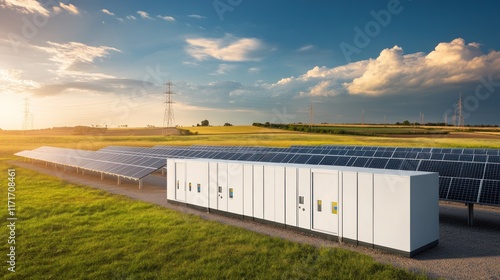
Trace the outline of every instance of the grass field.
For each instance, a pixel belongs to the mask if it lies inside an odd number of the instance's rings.
[[[2,267],[5,279],[56,279],[62,277],[68,279],[147,279],[210,278],[317,279],[426,279],[424,275],[418,275],[376,263],[369,257],[340,249],[317,248],[286,241],[205,220],[192,216],[85,187],[66,183],[55,178],[17,167],[16,205],[19,219],[16,235],[17,269],[16,275],[8,273],[6,263]],[[21,135],[0,135],[0,142],[0,194],[0,205],[7,205],[7,169],[12,166],[6,162],[14,157],[12,153],[45,145],[93,150],[110,145],[150,146],[159,145],[244,145],[277,146],[330,144],[355,145],[500,148],[500,142],[495,139],[457,139],[441,137],[413,138],[405,139],[382,137],[365,137],[292,133],[271,133],[246,127],[231,127],[236,133],[207,128],[192,136],[50,136],[36,137]],[[0,251],[4,257],[8,251],[6,237],[0,244]],[[8,236],[8,228],[2,225],[1,236]],[[6,208],[0,216],[5,223],[7,215]]]

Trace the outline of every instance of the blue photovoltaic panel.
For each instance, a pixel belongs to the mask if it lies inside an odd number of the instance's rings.
[[[394,152],[392,157],[395,158],[406,158],[407,154],[407,152],[405,151],[396,151]]]
[[[259,159],[259,161],[264,162],[273,162],[272,159],[278,154],[272,153],[268,153],[266,154]]]
[[[416,171],[418,167],[419,162],[418,160],[414,160],[408,159],[403,161],[400,167],[401,170],[414,171]]]
[[[459,161],[467,161],[472,162],[474,157],[472,154],[464,154],[459,156]]]
[[[459,177],[464,178],[469,178],[482,179],[484,174],[485,164],[483,163],[469,163],[467,162],[462,164],[462,168]]]
[[[374,154],[374,157],[391,158],[393,153],[394,152],[386,151],[379,151]]]
[[[449,200],[467,202],[475,202],[477,201],[480,185],[480,180],[470,179],[457,178],[453,178],[451,182],[450,189],[447,198]]]
[[[461,155],[458,154],[445,154],[444,156],[444,160],[454,161],[458,161],[459,160],[459,156]]]
[[[480,203],[495,205],[500,205],[500,181],[496,180],[495,181],[491,180],[484,180],[482,185],[481,192],[479,200]]]
[[[419,154],[418,152],[417,159],[430,159],[432,154],[427,152],[420,152]]]
[[[440,153],[434,153],[431,155],[431,159],[436,160],[442,160],[444,158],[444,154]]]
[[[496,155],[490,155],[488,159],[488,162],[493,163],[500,163],[500,156]]]
[[[476,162],[487,162],[488,156],[484,155],[474,155],[473,161]]]
[[[351,166],[359,167],[363,167],[367,164],[368,160],[369,159],[364,157],[360,157],[356,159]]]
[[[323,155],[314,155],[305,163],[307,164],[316,165],[320,163],[324,157]]]
[[[336,156],[325,156],[319,164],[322,165],[334,165],[335,161],[339,158]]]
[[[285,158],[287,154],[283,153],[278,153],[270,160],[272,161],[270,162],[281,163],[284,158]]]
[[[495,164],[489,163],[485,165],[487,166],[486,167],[484,175],[484,179],[491,180],[500,180],[500,164]]]
[[[451,178],[447,177],[441,177],[440,175],[439,180],[439,198],[442,199],[446,199],[450,188]]]
[[[386,165],[385,168],[386,169],[398,170],[400,167],[403,161],[402,159],[390,159]]]
[[[346,166],[348,163],[350,159],[350,157],[341,156],[336,160],[334,165],[339,166]]]
[[[365,167],[374,168],[384,169],[386,165],[389,160],[390,159],[382,158],[374,158],[368,163],[369,164]]]
[[[311,157],[311,155],[298,155],[297,157],[293,159],[292,163],[301,164],[305,164]]]

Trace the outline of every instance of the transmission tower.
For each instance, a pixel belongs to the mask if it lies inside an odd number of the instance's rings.
[[[314,120],[314,109],[312,101],[310,104],[309,113],[309,127],[311,128],[313,126]]]
[[[173,83],[169,81],[169,82],[165,84],[166,89],[165,94],[165,107],[164,116],[163,127],[167,128],[168,127],[175,127],[174,120],[173,102],[174,103],[172,96],[174,94],[171,89],[171,88],[174,84]]]
[[[29,100],[27,96],[25,99],[25,106],[23,123],[22,128],[25,131],[34,129],[33,120],[33,116],[30,111],[29,108]]]
[[[459,100],[457,104],[456,110],[455,112],[456,126],[461,127],[465,126],[464,125],[463,107],[462,99],[462,95],[460,92]]]

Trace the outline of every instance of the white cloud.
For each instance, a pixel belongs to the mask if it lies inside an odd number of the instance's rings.
[[[175,21],[175,18],[171,16],[164,16],[158,15],[157,17],[166,21],[173,22]]]
[[[102,9],[101,12],[108,15],[112,16],[116,16],[115,15],[114,13],[109,11],[110,10],[104,9]]]
[[[264,44],[261,40],[254,38],[237,38],[227,34],[225,37],[220,39],[200,38],[187,39],[186,41],[188,45],[186,49],[187,53],[198,60],[205,60],[209,58],[212,58],[224,61],[231,61],[235,62],[248,61],[256,61],[260,60],[256,53],[263,49]]]
[[[60,1],[59,6],[64,10],[65,10],[74,15],[76,15],[80,14],[80,12],[77,7],[72,4],[67,4],[67,5],[61,2]]]
[[[212,75],[226,75],[227,73],[228,72],[236,68],[236,66],[234,65],[226,64],[222,63],[224,64],[220,64],[218,68]]]
[[[258,73],[262,70],[260,68],[256,67],[252,67],[248,69],[248,72],[251,73]]]
[[[130,15],[126,17],[126,19],[131,20],[135,20],[138,18],[134,17],[136,16]]]
[[[22,92],[39,87],[38,83],[32,80],[26,80],[22,78],[23,74],[23,71],[14,69],[4,70],[6,69],[0,69],[0,92]]]
[[[476,82],[480,76],[487,76],[491,74],[500,78],[500,52],[494,51],[484,54],[480,49],[480,45],[476,43],[466,44],[463,39],[459,38],[449,42],[439,43],[433,51],[428,54],[422,53],[404,54],[403,49],[397,46],[383,50],[377,58],[360,61],[332,68],[316,66],[297,78],[293,77],[284,78],[269,87],[272,88],[293,91],[308,95],[325,96],[338,95],[339,93],[377,95],[418,92],[425,90],[445,87],[449,85]]]
[[[96,47],[77,42],[71,42],[62,44],[53,42],[47,42],[48,47],[38,47],[38,49],[42,50],[52,55],[50,60],[56,63],[60,72],[69,72],[73,73],[78,72],[87,72],[85,71],[81,71],[80,69],[93,63],[96,58],[106,57],[111,51],[122,52],[118,49],[106,46],[100,46]]]
[[[196,14],[190,14],[192,15],[188,15],[188,17],[198,19],[203,19],[207,17]]]
[[[147,12],[141,11],[137,11],[137,13],[140,17],[144,19],[148,19],[152,20],[154,18],[151,18]]]
[[[3,7],[12,9],[18,11],[22,13],[31,14],[40,14],[44,16],[49,16],[49,11],[42,6],[38,1],[34,0],[3,0],[1,4],[0,2],[0,7]]]
[[[298,51],[308,51],[314,49],[314,45],[308,44],[310,45],[306,45],[298,49]]]

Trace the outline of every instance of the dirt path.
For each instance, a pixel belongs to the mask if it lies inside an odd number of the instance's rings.
[[[343,248],[372,256],[377,261],[414,271],[424,272],[433,277],[443,277],[447,279],[481,279],[500,280],[500,209],[495,207],[475,206],[475,227],[466,226],[467,208],[461,204],[440,202],[440,241],[439,245],[418,255],[413,259],[397,256],[371,249],[333,242],[284,229],[261,224],[250,221],[230,218],[198,211],[182,206],[173,205],[166,202],[166,179],[160,175],[152,175],[146,178],[143,187],[140,191],[136,182],[126,181],[119,186],[116,185],[116,179],[107,176],[103,181],[95,174],[78,175],[73,171],[66,172],[40,164],[34,164],[16,161],[11,163],[21,167],[32,169],[45,174],[53,175],[64,181],[85,185],[135,199],[152,203],[181,212],[200,216],[205,219],[241,227],[252,231],[293,241],[318,246]]]

